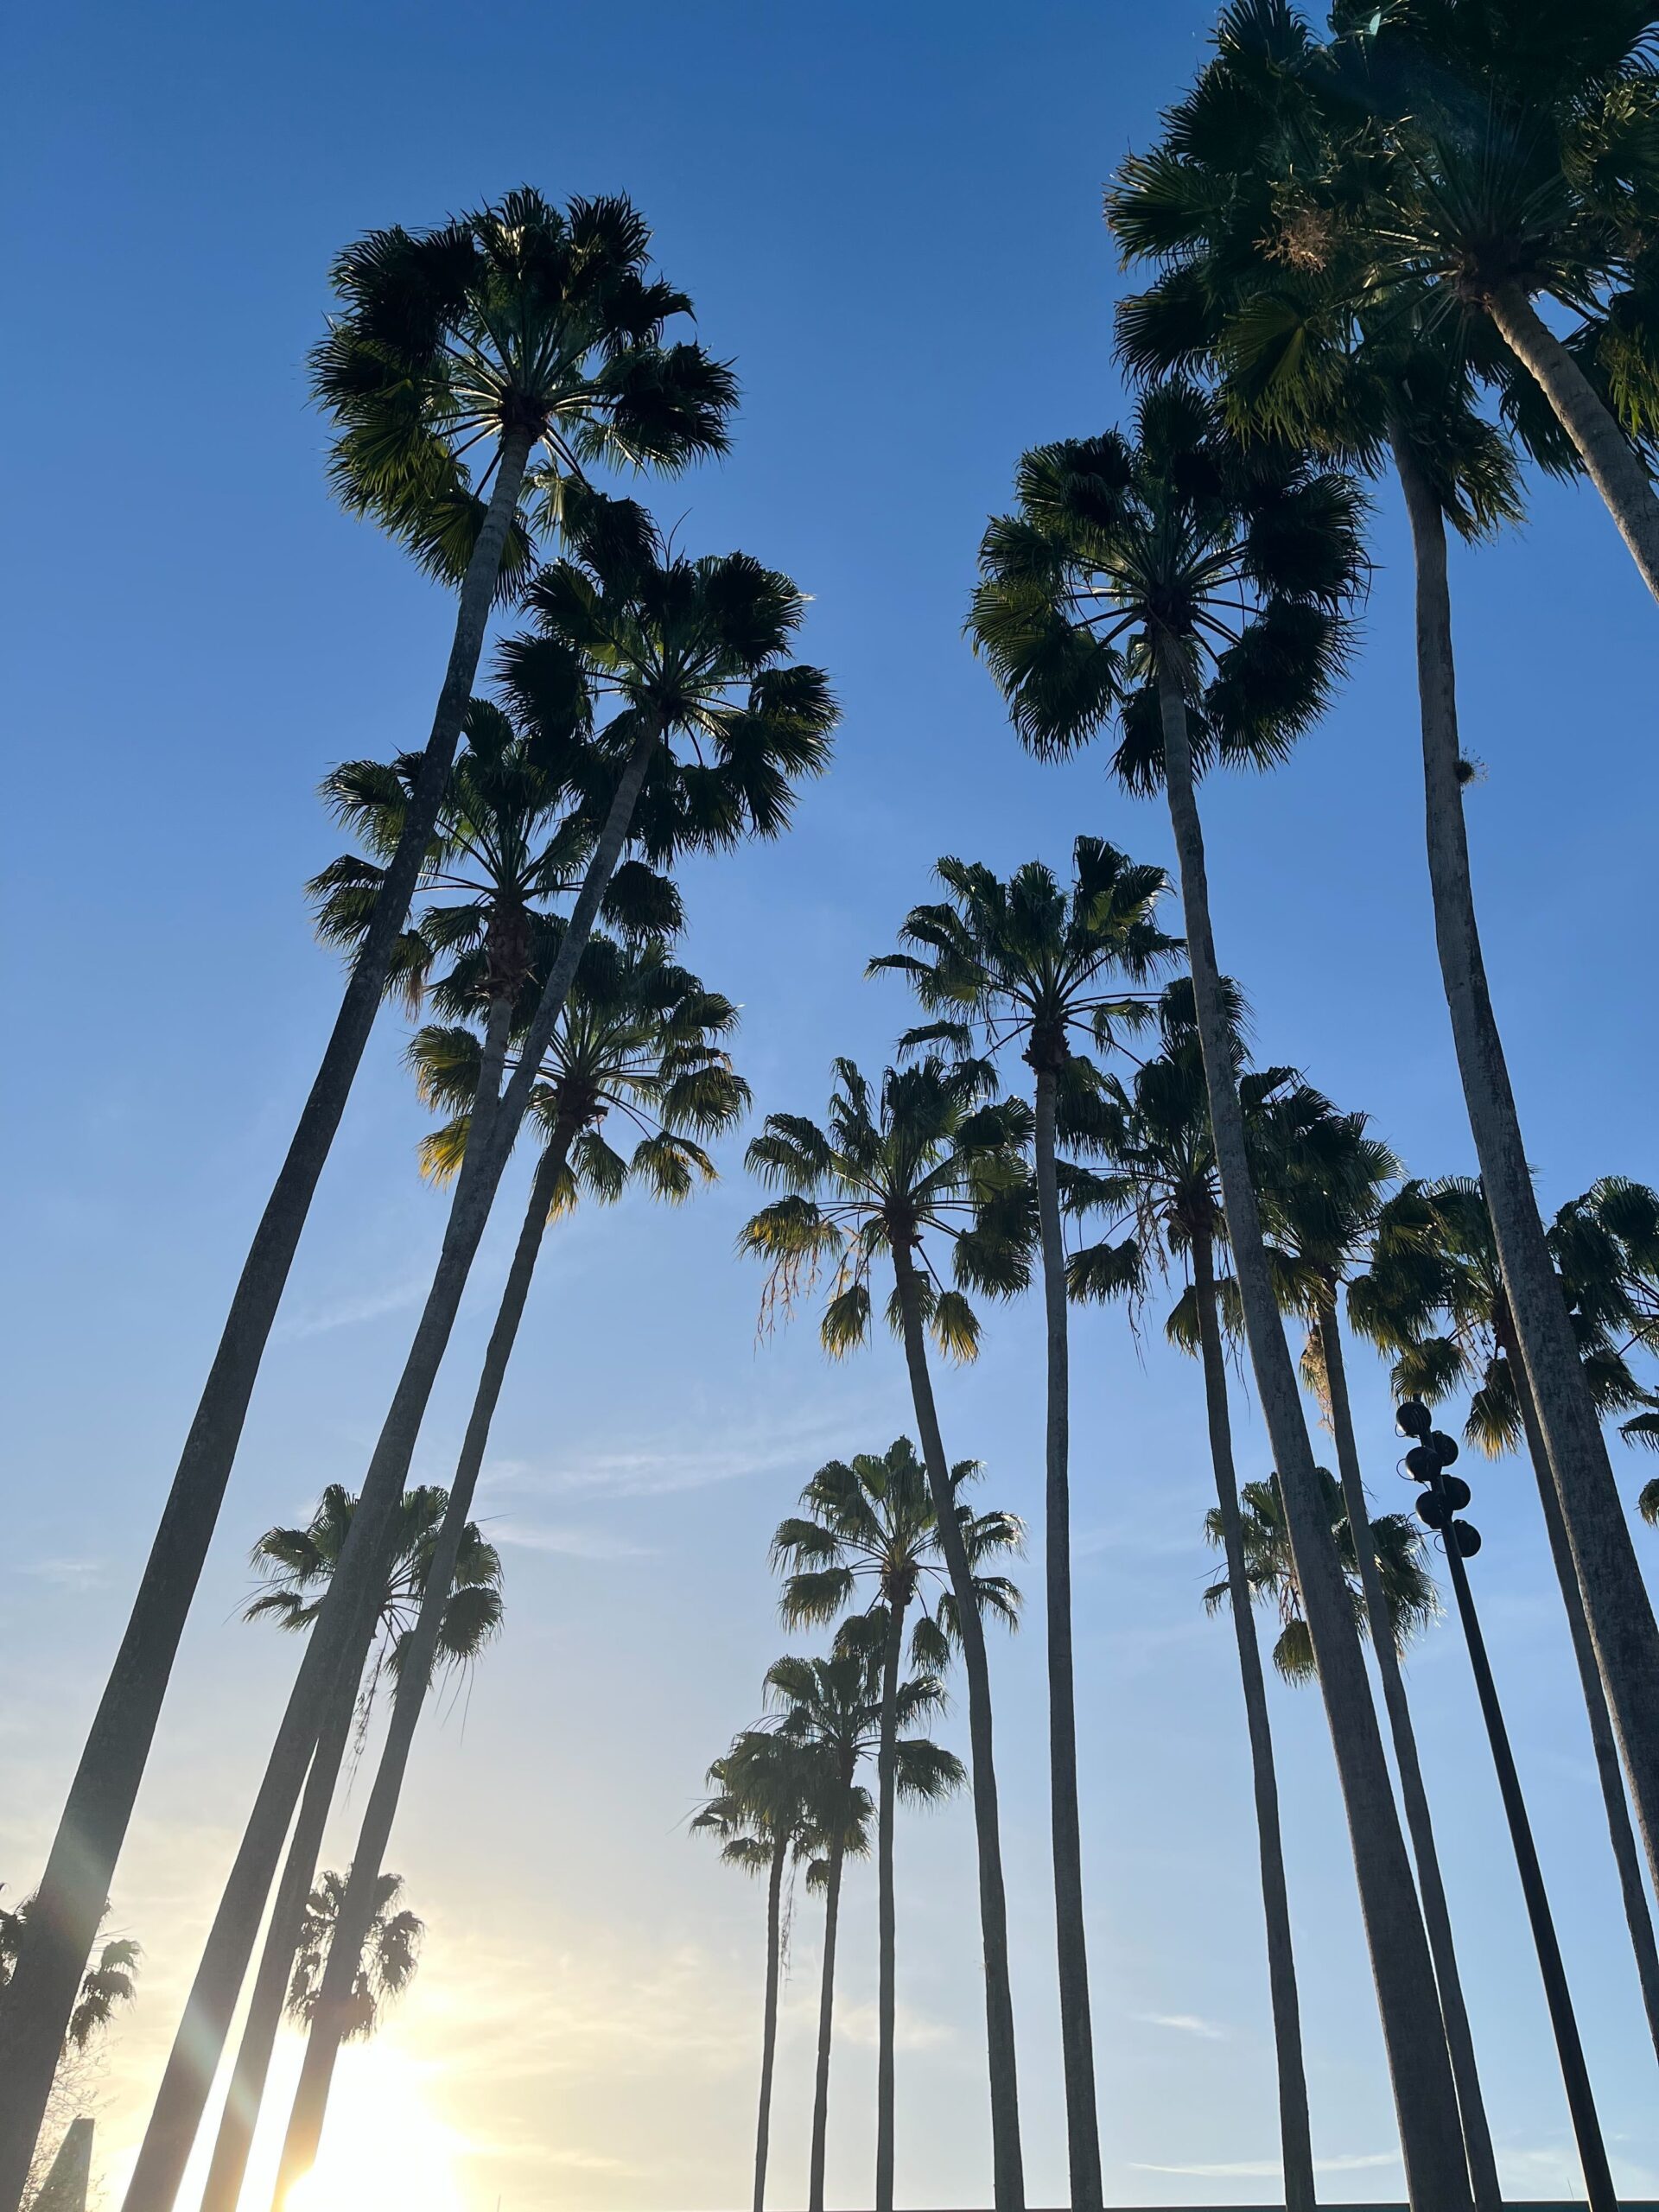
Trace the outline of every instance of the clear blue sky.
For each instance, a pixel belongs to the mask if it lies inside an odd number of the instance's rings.
[[[1117,276],[1098,213],[1103,181],[1191,73],[1210,6],[75,4],[17,18],[9,140],[8,674],[12,741],[4,939],[13,1024],[0,1878],[26,1885],[35,1871],[131,1591],[231,1285],[338,988],[298,886],[339,849],[312,794],[331,762],[424,734],[449,613],[393,548],[329,505],[303,372],[332,252],[361,229],[425,222],[526,179],[554,195],[626,190],[654,225],[662,262],[744,384],[736,451],[720,467],[656,495],[695,550],[741,544],[814,595],[809,639],[846,703],[834,775],[806,798],[786,845],[691,872],[688,957],[745,1006],[741,1049],[760,1109],[822,1105],[832,1053],[877,1064],[907,1014],[901,993],[859,979],[944,851],[1007,868],[1090,830],[1167,859],[1160,812],[1110,790],[1095,760],[1046,770],[1023,758],[959,634],[984,515],[1027,443],[1114,418],[1122,398],[1109,355]],[[730,1256],[747,1206],[737,1147],[724,1189],[678,1217],[631,1205],[551,1242],[499,1426],[480,1506],[506,1546],[510,1627],[442,1725],[429,1731],[392,1862],[432,1925],[422,1981],[383,2041],[444,2137],[455,2203],[623,2212],[743,2202],[760,1993],[760,1901],[677,1827],[785,1638],[772,1611],[765,1546],[804,1478],[830,1452],[880,1446],[909,1424],[893,1351],[826,1369],[809,1325],[757,1345],[757,1281]],[[1199,1610],[1209,1491],[1196,1372],[1118,1319],[1078,1324],[1075,1522],[1089,1895],[1109,2192],[1122,2202],[1267,2199],[1275,2156],[1248,1777],[1230,1638]],[[1487,950],[1541,1192],[1548,1205],[1607,1170],[1659,1179],[1652,1131],[1652,661],[1659,626],[1609,523],[1586,493],[1540,490],[1529,528],[1502,548],[1454,560],[1466,748],[1489,765],[1469,801]],[[104,2148],[128,2153],[277,1710],[292,1648],[235,1618],[254,1535],[329,1481],[355,1485],[441,1230],[389,1017],[360,1082],[294,1273],[117,1891],[115,1918],[148,1948],[143,2003],[117,2042]],[[1247,986],[1263,1055],[1370,1111],[1414,1171],[1471,1166],[1431,949],[1421,825],[1403,539],[1382,496],[1364,653],[1330,722],[1269,780],[1218,782],[1206,794],[1223,959]],[[1474,1471],[1486,1537],[1475,1571],[1554,1888],[1617,2171],[1659,2193],[1653,2075],[1530,1477],[1514,1464]],[[1443,1624],[1411,1666],[1506,2182],[1513,2194],[1571,2193],[1571,2141],[1465,1666]],[[1327,1746],[1315,1698],[1275,1689],[1315,2127],[1330,2200],[1398,2187],[1385,2080]],[[982,2202],[988,2191],[969,1824],[965,1808],[908,1823],[900,1840],[901,2202]],[[1034,2203],[1064,2189],[1048,1921],[1039,1628],[997,1656],[1030,2177]],[[1036,1517],[1039,1373],[1032,1315],[995,1318],[980,1366],[943,1386],[951,1450],[987,1463],[988,1495]],[[831,2201],[868,2190],[874,2013],[873,1881],[852,1879]],[[816,1913],[797,1914],[777,2131],[778,2201],[799,2201]],[[492,1237],[416,1463],[442,1481],[451,1465],[505,1248]],[[1376,1487],[1395,1502],[1384,1382],[1363,1356],[1357,1399]],[[1239,1389],[1240,1459],[1265,1472],[1262,1437]]]

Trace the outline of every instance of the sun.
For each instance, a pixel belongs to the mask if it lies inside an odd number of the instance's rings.
[[[436,2067],[416,2061],[388,2041],[365,2046],[345,2046],[340,2052],[317,2164],[289,2196],[289,2212],[462,2212],[463,2201],[455,2163],[467,2146],[464,2139],[435,2115],[424,2094]],[[267,2181],[257,2212],[268,2212],[270,2184]],[[243,2190],[243,2212],[251,2212],[250,2191]]]

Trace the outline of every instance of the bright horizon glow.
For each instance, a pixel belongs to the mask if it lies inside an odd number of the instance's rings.
[[[466,2140],[437,2117],[425,2101],[424,2083],[442,2068],[414,2059],[389,2043],[378,2043],[342,2049],[316,2165],[290,2192],[288,2212],[378,2212],[380,2206],[403,2212],[461,2212],[463,2198],[454,2167]],[[259,2160],[240,2193],[238,2212],[269,2212],[275,2158]],[[276,2101],[285,2122],[289,2100]]]

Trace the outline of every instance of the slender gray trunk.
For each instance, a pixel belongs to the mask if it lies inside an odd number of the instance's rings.
[[[956,1605],[968,1691],[970,1757],[985,1988],[995,2212],[1024,2212],[1025,2195],[1020,2129],[1016,2051],[1008,1961],[1006,1896],[1001,1860],[989,1676],[982,1622],[976,1602],[971,1567],[957,1521],[928,1364],[914,1260],[908,1245],[895,1238],[893,1252],[908,1374],[938,1527]]]
[[[1608,509],[1649,589],[1659,598],[1659,501],[1640,456],[1572,354],[1545,323],[1521,288],[1512,284],[1501,287],[1487,301],[1488,311],[1503,340],[1543,392]]]
[[[461,585],[454,640],[416,788],[326,1051],[245,1261],[111,1671],[82,1753],[22,1942],[0,2024],[0,2212],[16,2212],[79,1984],[107,1898],[182,1631],[217,1520],[255,1381],[303,1225],[379,1006],[393,947],[403,928],[469,704],[491,605],[531,444],[527,432],[504,438],[492,500]]]
[[[1317,2200],[1299,1998],[1270,1720],[1245,1558],[1211,1246],[1206,1233],[1193,1236],[1192,1256],[1209,1438],[1222,1528],[1229,1596],[1247,1715],[1274,2037],[1286,2212],[1313,2212]]]
[[[1650,1872],[1659,1880],[1659,1635],[1536,1205],[1502,1043],[1491,1001],[1473,903],[1462,798],[1445,528],[1440,505],[1406,435],[1395,435],[1393,448],[1412,529],[1416,569],[1417,646],[1424,764],[1427,836],[1437,945],[1459,1071],[1510,1316],[1572,1550],[1600,1675],[1621,1750]]]
[[[1501,1320],[1497,1336],[1513,1373],[1529,1459],[1535,1471],[1550,1550],[1564,1600],[1573,1650],[1586,1704],[1598,1776],[1650,2037],[1659,2056],[1659,1953],[1616,1744],[1564,1522],[1549,1471],[1548,1454],[1523,1368],[1508,1328]]]
[[[373,1552],[365,1555],[360,1539],[385,1445],[385,1431],[371,1465],[336,1568],[300,1667],[257,1798],[207,1938],[124,2200],[124,2212],[170,2212],[211,2089],[270,1888],[312,1751],[337,1698],[354,1695],[375,1632],[388,1570],[395,1513],[419,1421],[443,1347],[442,1340],[430,1351],[430,1368],[389,1499],[383,1471]],[[505,1001],[492,1001],[471,1111],[486,1144],[497,1114],[512,1007]],[[445,1321],[444,1340],[464,1281],[463,1275]],[[416,1354],[411,1353],[399,1390],[405,1389]]]
[[[1065,1260],[1057,1170],[1057,1071],[1050,1065],[1036,1068],[1035,1165],[1041,1242],[1047,1362],[1046,1443],[1046,1580],[1052,1836],[1059,1997],[1071,2212],[1100,2212],[1103,2193],[1083,1890],[1073,1659],[1069,1485],[1069,1346]]]
[[[780,1974],[782,1885],[791,1838],[785,1833],[774,1843],[767,1892],[767,1949],[763,2023],[763,2041],[757,2127],[753,2212],[765,2212],[766,2186],[769,2148],[770,2119],[775,2059]]]
[[[809,2212],[823,2212],[829,2090],[832,2037],[834,1986],[840,1897],[844,1856],[843,1842],[838,1834],[831,1846],[828,1866],[824,1938],[810,2148]],[[850,1771],[842,1780],[850,1784]]]
[[[888,1629],[884,1649],[878,1757],[878,2075],[874,2212],[893,2212],[895,2150],[896,1906],[894,1879],[897,1714],[905,1606],[888,1593]]]
[[[1494,2212],[1501,2203],[1500,2183],[1454,1947],[1449,1911],[1392,1622],[1370,1535],[1370,1515],[1353,1428],[1340,1326],[1333,1305],[1319,1319],[1319,1332],[1346,1514],[1353,1535],[1370,1631],[1389,1724],[1462,2122],[1476,2212]]]
[[[347,2030],[357,1972],[374,1917],[379,1877],[437,1654],[438,1640],[495,1413],[524,1313],[552,1201],[578,1125],[569,1117],[560,1120],[536,1170],[526,1211],[491,1336],[444,1515],[432,1552],[416,1624],[403,1644],[391,1719],[340,1904],[284,2142],[274,2200],[278,2208],[315,2159],[340,2044]]]
[[[352,1728],[356,1700],[350,1694],[339,1697],[313,1758],[258,1967],[202,2197],[201,2212],[236,2212],[267,2081],[270,2059],[280,2027],[305,1909],[316,1872],[327,1817]]]
[[[1158,679],[1167,797],[1181,879],[1186,937],[1218,1173],[1256,1388],[1281,1485],[1294,1565],[1316,1661],[1344,1800],[1394,2094],[1412,2212],[1468,2212],[1471,2202],[1459,2119],[1428,1948],[1351,1610],[1317,1473],[1262,1236],[1213,942],[1205,866],[1179,663],[1160,645]]]

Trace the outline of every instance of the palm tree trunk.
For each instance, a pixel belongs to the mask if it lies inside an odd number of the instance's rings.
[[[895,2150],[896,1908],[894,1878],[897,1713],[905,1607],[889,1594],[887,1633],[884,1652],[878,1755],[878,2064],[874,2212],[893,2212]]]
[[[1056,1134],[1058,1075],[1050,1065],[1036,1070],[1035,1166],[1041,1238],[1047,1362],[1046,1447],[1046,1582],[1052,1833],[1059,1995],[1071,2212],[1099,2212],[1103,2196],[1082,1876],[1072,1637],[1069,1479],[1069,1348],[1065,1259],[1058,1180]]]
[[[1493,293],[1487,304],[1492,320],[1506,345],[1542,391],[1609,511],[1650,592],[1659,598],[1659,502],[1639,454],[1567,349],[1548,327],[1520,287],[1510,283]]]
[[[329,1809],[353,1725],[355,1700],[341,1695],[314,1755],[255,1981],[202,2198],[200,2212],[236,2212],[282,2018],[304,1910],[315,1874]]]
[[[1616,1745],[1568,1541],[1535,1406],[1506,1317],[1499,1313],[1496,1334],[1511,1369],[1529,1452],[1534,1467],[1549,1544],[1565,1604],[1573,1650],[1586,1703],[1598,1775],[1650,2036],[1659,2056],[1659,1954]]]
[[[756,2143],[753,2212],[765,2212],[766,2183],[769,2149],[770,2118],[775,2059],[780,1975],[782,1885],[791,1839],[785,1832],[775,1840],[768,1883],[767,1903],[767,1949],[763,2023],[763,2039]]]
[[[832,1845],[828,1865],[824,1936],[810,2168],[809,2212],[823,2212],[827,2137],[828,2102],[833,2018],[834,1986],[839,1908],[844,1853],[842,1840],[838,1836]]]
[[[1246,1567],[1211,1245],[1207,1234],[1193,1236],[1192,1258],[1209,1437],[1223,1534],[1229,1593],[1247,1717],[1269,1972],[1269,1988],[1275,2049],[1286,2212],[1312,2212],[1317,2202],[1307,2088],[1275,1767],[1263,1675]]]
[[[1462,800],[1445,528],[1440,505],[1406,435],[1392,441],[1412,530],[1416,566],[1417,633],[1428,856],[1438,950],[1459,1066],[1511,1319],[1566,1526],[1602,1682],[1617,1732],[1650,1872],[1659,1878],[1659,1635],[1536,1205],[1503,1047],[1489,994],[1473,903]]]
[[[1160,648],[1158,680],[1167,796],[1181,879],[1185,928],[1217,1167],[1257,1390],[1281,1480],[1294,1565],[1317,1664],[1343,1795],[1393,2088],[1412,2212],[1468,2212],[1471,2200],[1461,2130],[1428,1949],[1353,1618],[1317,1474],[1262,1236],[1212,936],[1202,831],[1196,802],[1179,664]]]
[[[254,1384],[296,1247],[379,1005],[393,947],[402,929],[456,749],[530,448],[527,433],[504,438],[491,503],[462,581],[453,644],[415,791],[318,1072],[248,1253],[114,1663],[81,1756],[20,1948],[0,2028],[0,2212],[15,2212],[82,1972],[103,1914],[184,1624],[214,1529]]]
[[[124,2212],[170,2212],[209,2095],[276,1867],[315,1745],[339,1697],[353,1698],[373,1639],[388,1569],[393,1517],[415,1440],[411,1430],[390,1499],[384,1499],[375,1554],[353,1554],[385,1443],[385,1431],[296,1681],[257,1796],[207,1941],[124,2200]],[[499,999],[491,1004],[471,1111],[485,1151],[498,1116],[512,1006]],[[416,1432],[443,1346],[439,1343],[413,1423]],[[320,1672],[319,1649],[327,1652],[332,1663],[326,1684]],[[400,1389],[406,1385],[416,1353],[411,1353]]]
[[[983,1627],[976,1602],[971,1567],[957,1520],[929,1370],[914,1260],[907,1244],[895,1239],[893,1254],[909,1377],[938,1532],[955,1600],[968,1692],[970,1754],[985,1987],[995,2212],[1024,2212],[1025,2193],[1020,2129],[1016,2053],[1007,1948],[1006,1895],[1001,1860],[989,1677]]]
[[[1340,1327],[1334,1305],[1321,1315],[1318,1327],[1346,1514],[1353,1535],[1370,1636],[1390,1727],[1465,2139],[1476,2212],[1497,2212],[1501,2189],[1458,1964],[1434,1834],[1389,1608],[1370,1532],[1370,1516],[1353,1427]]]
[[[280,2209],[292,2187],[315,2163],[340,2044],[349,2027],[355,1978],[376,1910],[376,1890],[437,1651],[438,1638],[495,1413],[526,1302],[552,1201],[579,1124],[568,1116],[560,1120],[538,1166],[492,1334],[445,1511],[433,1548],[416,1624],[403,1645],[391,1718],[338,1911],[283,2146],[274,2202]]]

